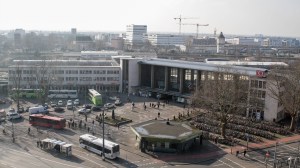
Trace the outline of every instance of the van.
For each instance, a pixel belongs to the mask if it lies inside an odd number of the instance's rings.
[[[19,113],[15,112],[8,112],[6,117],[8,121],[9,120],[22,118],[21,117],[21,115]]]
[[[44,108],[46,107],[43,106],[39,106],[37,107],[33,107],[29,108],[29,114],[40,114],[38,113],[44,114],[48,114],[48,110]]]
[[[1,110],[0,111],[0,121],[5,121],[6,119],[6,113],[4,109],[3,109]]]

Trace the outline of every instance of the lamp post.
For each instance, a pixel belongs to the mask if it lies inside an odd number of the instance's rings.
[[[102,134],[103,138],[103,142],[102,153],[102,160],[105,161],[105,142],[104,137],[105,139],[104,134],[104,110],[103,108],[102,118],[103,116],[102,124],[103,130]]]
[[[11,118],[12,128],[12,136],[13,144],[15,142],[14,129],[13,118]]]
[[[72,105],[73,117],[75,119],[74,106],[74,102],[72,100]]]

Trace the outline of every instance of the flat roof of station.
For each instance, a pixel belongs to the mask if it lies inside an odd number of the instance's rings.
[[[185,123],[173,121],[169,121],[170,125],[167,124],[167,121],[157,120],[151,120],[145,122],[139,123],[131,126],[131,129],[140,137],[145,137],[159,139],[166,139],[183,141],[186,140],[199,136],[200,132],[199,130],[195,130]]]
[[[219,65],[209,64],[202,62],[196,62],[179,60],[161,59],[153,58],[151,59],[143,59],[138,62],[141,64],[145,64],[150,65],[161,66],[178,68],[189,69],[204,71],[217,72],[227,72],[235,74],[243,74],[251,76],[256,76],[256,71],[264,71],[264,72],[268,71],[268,70],[264,68],[246,67],[242,66],[226,65]]]

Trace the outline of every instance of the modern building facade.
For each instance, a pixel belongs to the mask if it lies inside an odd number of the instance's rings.
[[[184,36],[180,35],[163,34],[154,34],[152,35],[148,35],[148,39],[150,43],[154,46],[167,46],[184,45],[185,43]]]
[[[252,109],[248,108],[245,112],[245,115],[267,120],[271,121],[275,120],[278,121],[284,118],[283,110],[280,104],[278,106],[278,101],[271,97],[268,91],[267,74],[266,76],[268,70],[264,68],[228,65],[224,66],[200,62],[182,61],[177,60],[157,59],[156,58],[150,59],[139,59],[132,58],[128,59],[121,59],[122,79],[121,89],[123,92],[134,93],[140,95],[150,95],[157,98],[165,98],[184,103],[188,103],[193,94],[199,87],[202,80],[213,80],[215,73],[219,73],[225,70],[233,74],[242,74],[243,78],[249,82],[249,92],[256,94],[248,95],[249,99],[254,98],[258,100],[261,106]]]
[[[139,46],[143,44],[144,35],[147,34],[147,25],[138,25],[130,24],[132,25],[127,25],[126,29],[126,33],[125,44],[129,46]]]
[[[41,79],[45,85],[48,85],[49,89],[75,89],[82,92],[86,90],[91,88],[96,90],[100,92],[119,92],[120,86],[120,67],[118,63],[114,60],[14,60],[13,65],[9,67],[9,72],[8,76],[9,80],[9,88],[14,88],[14,82],[19,78],[21,79],[20,84],[20,88],[39,88],[42,83]],[[16,75],[18,70],[20,75]]]

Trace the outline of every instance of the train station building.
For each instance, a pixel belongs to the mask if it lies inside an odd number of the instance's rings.
[[[211,64],[203,62],[197,62],[177,60],[163,59],[153,58],[149,59],[131,58],[121,59],[120,64],[122,73],[121,78],[121,90],[124,92],[142,96],[150,96],[159,99],[170,99],[179,102],[189,104],[194,92],[196,91],[203,80],[213,80],[216,73],[220,73],[225,72],[240,75],[245,80],[249,81],[249,91],[252,89],[256,90],[257,95],[248,95],[250,99],[253,96],[260,101],[261,106],[254,109],[248,108],[245,112],[245,116],[252,116],[260,120],[261,119],[272,121],[277,121],[282,120],[285,116],[282,105],[278,105],[278,101],[271,97],[267,90],[268,86],[267,79],[268,69],[264,68],[249,66],[225,65]]]

